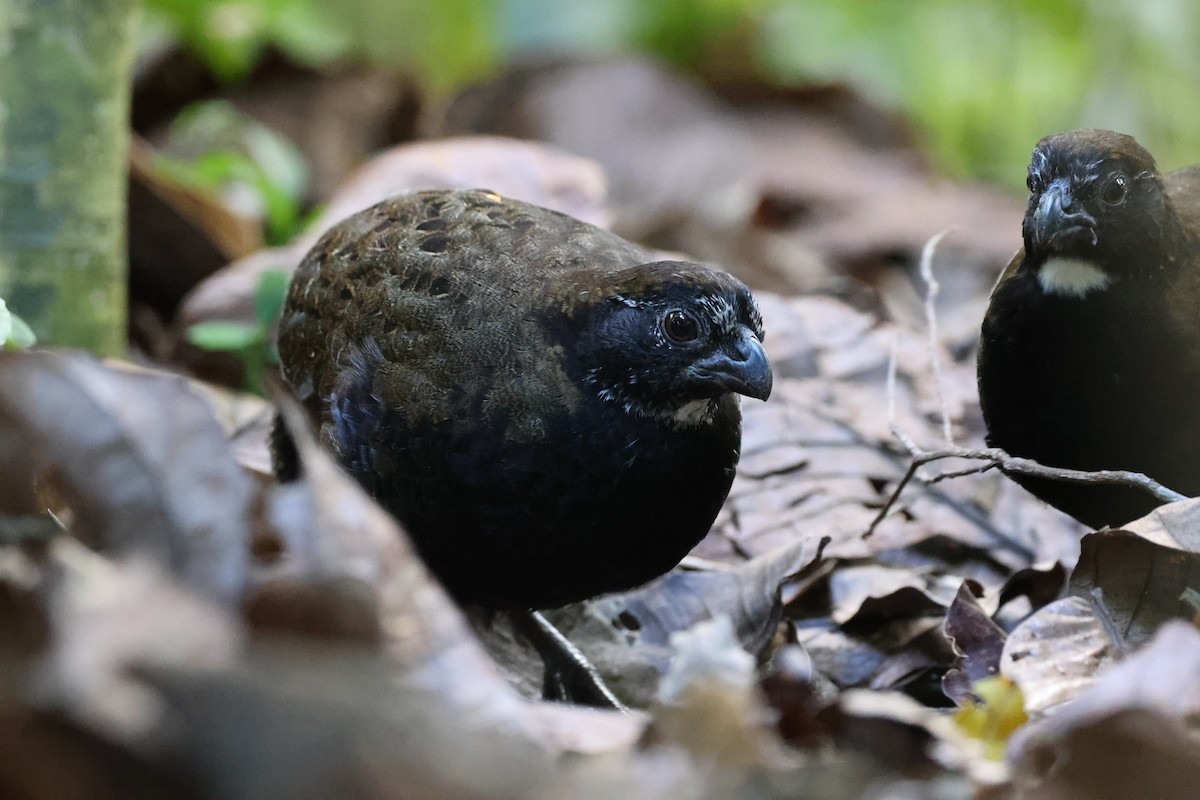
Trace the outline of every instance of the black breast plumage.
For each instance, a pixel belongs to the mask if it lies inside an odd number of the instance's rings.
[[[1040,141],[1030,168],[1031,198],[1023,229],[1025,244],[996,285],[983,323],[978,368],[980,397],[990,444],[1051,466],[1088,470],[1128,470],[1141,472],[1183,494],[1200,494],[1200,248],[1196,234],[1200,217],[1200,174],[1195,167],[1160,177],[1151,156],[1129,137],[1106,131],[1073,131]],[[1012,475],[1035,494],[1092,527],[1119,525],[1143,515],[1160,503],[1139,489],[1109,485],[1084,485]]]

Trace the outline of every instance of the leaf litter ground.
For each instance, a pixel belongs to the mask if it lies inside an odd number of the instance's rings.
[[[780,107],[752,118],[681,90],[654,68],[552,69],[512,104],[539,137],[596,160],[502,138],[446,140],[402,147],[363,168],[337,197],[350,208],[412,185],[488,185],[604,223],[645,226],[647,237],[734,267],[758,288],[778,384],[769,404],[747,402],[740,474],[711,533],[675,571],[640,589],[558,610],[549,615],[636,711],[628,715],[540,701],[541,665],[504,619],[467,619],[427,574],[399,527],[301,435],[306,478],[285,488],[268,480],[264,435],[270,411],[262,402],[162,372],[57,352],[0,353],[0,797],[184,797],[695,798],[1190,797],[1199,775],[1196,602],[1200,520],[1194,501],[1172,504],[1121,531],[1085,532],[995,471],[906,487],[880,523],[874,522],[912,462],[894,427],[923,449],[945,444],[944,421],[964,447],[982,446],[970,343],[993,270],[1015,241],[973,230],[1018,206],[966,187],[939,192],[903,157],[905,142],[855,151],[854,136]],[[572,128],[574,113],[539,96],[580,78],[642,82],[686,102],[657,104],[694,119],[696,136],[726,143],[715,167],[708,147],[677,147],[669,159],[626,141],[647,135],[620,114]],[[191,289],[166,337],[148,350],[210,375],[228,368],[174,343],[188,323],[249,315],[262,270],[295,265],[297,248],[253,254]],[[919,290],[888,254],[916,252],[950,213],[967,214],[935,259],[947,285],[939,344],[930,346]],[[722,175],[743,188],[748,174],[751,200],[731,229]],[[654,194],[665,168],[695,176],[704,190]],[[846,287],[845,273],[877,277],[872,300]],[[489,132],[451,113],[446,130]],[[865,175],[888,175],[888,192],[869,192]],[[839,219],[821,209],[875,210]],[[617,202],[604,197],[606,172]]]

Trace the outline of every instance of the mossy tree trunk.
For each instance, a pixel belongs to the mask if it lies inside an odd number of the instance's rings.
[[[0,297],[33,328],[42,343],[83,346],[106,355],[122,351],[125,338],[126,302],[126,161],[129,133],[128,112],[138,0],[0,0]]]

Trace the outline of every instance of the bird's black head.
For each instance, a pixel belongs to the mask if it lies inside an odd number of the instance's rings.
[[[683,427],[711,422],[719,399],[733,393],[765,400],[772,390],[772,370],[762,345],[764,334],[760,313],[747,287],[723,271],[700,264],[664,261],[641,265],[607,276],[602,288],[582,290],[576,312],[577,348],[581,382],[603,400],[619,404],[630,413],[667,420]]]
[[[1150,272],[1162,261],[1162,241],[1168,212],[1162,179],[1152,156],[1130,136],[1104,130],[1075,130],[1041,139],[1033,153],[1026,181],[1031,193],[1023,227],[1025,250],[1030,263],[1040,270],[1039,279],[1047,292],[1080,296],[1105,287],[1126,275]]]

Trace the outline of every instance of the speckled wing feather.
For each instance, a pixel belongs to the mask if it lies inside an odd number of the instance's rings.
[[[407,406],[414,418],[469,414],[486,418],[492,409],[513,406],[501,393],[520,392],[523,407],[549,412],[553,406],[572,407],[577,389],[563,375],[561,359],[544,358],[546,349],[559,346],[537,315],[547,300],[543,287],[547,282],[562,289],[558,302],[568,303],[587,288],[587,281],[650,260],[647,253],[616,236],[562,214],[499,197],[486,191],[428,192],[394,198],[346,220],[328,232],[299,266],[280,327],[279,343],[287,381],[325,428],[331,420],[327,403],[353,343],[374,341],[382,355],[373,392]],[[476,375],[483,384],[495,370],[515,371],[524,377],[519,383],[501,382],[482,393],[462,384],[463,376]]]

